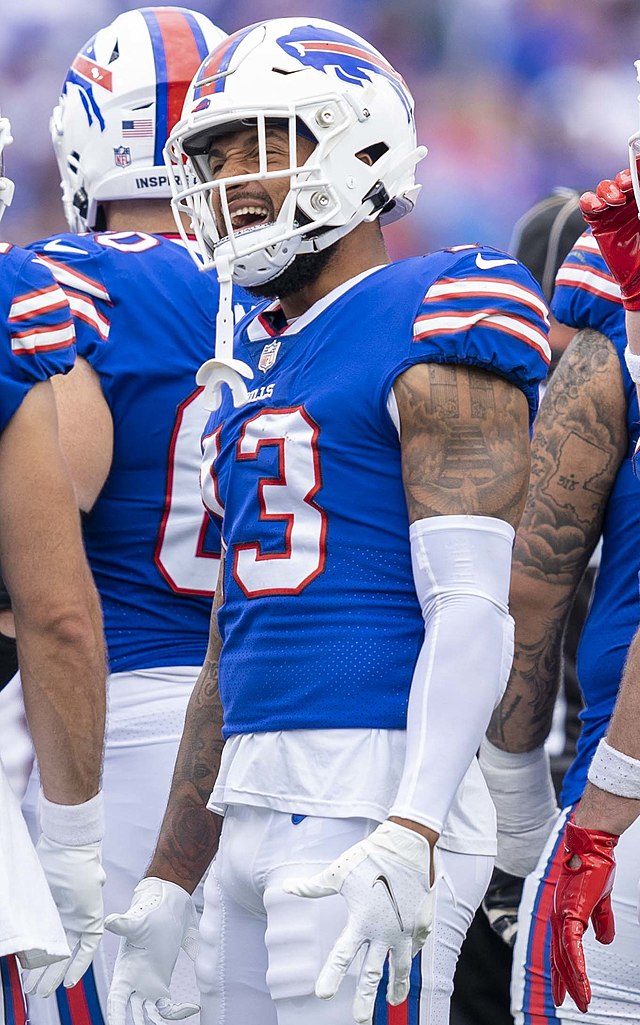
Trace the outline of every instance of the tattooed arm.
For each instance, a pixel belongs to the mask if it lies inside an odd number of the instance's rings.
[[[590,329],[578,333],[562,358],[544,396],[534,430],[531,477],[525,510],[515,544],[510,606],[517,625],[514,666],[506,692],[491,721],[488,737],[496,747],[512,752],[526,752],[541,746],[549,733],[560,673],[562,637],[575,592],[600,535],[606,503],[627,447],[626,402],[618,355],[606,337]]]
[[[519,389],[502,379],[484,371],[461,366],[418,364],[397,378],[394,387],[401,423],[402,470],[410,522],[430,516],[465,514],[498,517],[517,527],[524,505],[529,467],[528,414],[526,398]]]
[[[222,729],[223,716],[218,687],[218,663],[221,647],[221,640],[217,625],[217,611],[220,606],[224,566],[222,557],[219,572],[218,587],[212,611],[208,649],[205,660],[188,705],[182,737],[177,757],[167,806],[153,857],[146,874],[175,883],[192,893],[216,854],[223,819],[206,808],[219,768],[223,746]]]
[[[505,682],[504,651],[508,649],[513,630],[507,606],[513,535],[525,501],[529,467],[528,402],[519,388],[490,373],[463,366],[420,364],[401,375],[393,386],[400,414],[402,470],[411,527],[411,548],[415,585],[425,624],[425,639],[414,670],[409,700],[406,756],[402,779],[391,813],[393,820],[421,832],[434,844],[442,828],[459,785],[473,759]]]

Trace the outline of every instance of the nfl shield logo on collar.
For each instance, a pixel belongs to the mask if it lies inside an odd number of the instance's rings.
[[[116,166],[125,168],[130,165],[132,161],[130,147],[120,146],[114,149],[114,161]]]
[[[258,364],[258,370],[265,372],[269,370],[274,365],[281,342],[277,340],[265,345],[261,353]]]

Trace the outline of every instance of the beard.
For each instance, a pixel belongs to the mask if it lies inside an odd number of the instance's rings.
[[[291,264],[276,277],[262,285],[244,286],[246,291],[251,295],[258,298],[281,299],[294,294],[315,283],[319,276],[333,261],[337,256],[341,239],[325,249],[315,253],[302,254],[294,258]]]

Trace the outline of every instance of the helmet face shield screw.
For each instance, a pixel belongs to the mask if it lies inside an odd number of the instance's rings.
[[[311,206],[316,210],[320,212],[325,211],[330,202],[330,196],[325,192],[317,192],[312,194],[310,201]]]
[[[322,127],[329,127],[335,120],[335,112],[330,108],[325,108],[316,114],[315,121]]]

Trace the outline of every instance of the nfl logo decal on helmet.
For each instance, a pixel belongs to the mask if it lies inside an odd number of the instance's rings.
[[[116,166],[125,168],[131,164],[131,151],[129,147],[121,146],[114,148],[114,162]]]

